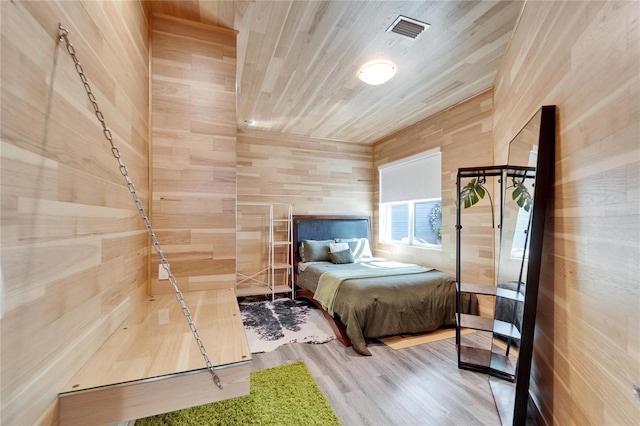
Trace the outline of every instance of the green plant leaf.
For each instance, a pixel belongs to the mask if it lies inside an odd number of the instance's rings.
[[[464,208],[468,208],[474,205],[484,198],[487,193],[481,182],[474,178],[466,185],[462,188],[459,195],[460,199],[464,204]]]
[[[524,184],[524,179],[519,182],[514,178],[512,178],[512,182],[514,190],[512,194],[512,199],[515,200],[518,206],[528,212],[533,204],[533,199],[527,188]]]
[[[480,185],[476,187],[476,191],[478,195],[480,198],[484,198],[484,197],[486,193],[485,189]]]
[[[516,186],[513,192],[512,197],[515,201],[522,193],[522,191],[521,186]]]

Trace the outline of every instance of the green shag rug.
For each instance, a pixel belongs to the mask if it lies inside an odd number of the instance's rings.
[[[300,361],[287,365],[251,372],[250,379],[250,395],[244,396],[136,420],[135,426],[181,425],[230,425],[285,425],[289,426],[304,425],[341,425],[341,423],[304,363]]]

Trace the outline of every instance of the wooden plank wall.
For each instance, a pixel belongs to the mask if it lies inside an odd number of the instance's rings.
[[[58,22],[68,28],[78,56],[143,204],[148,207],[148,19],[139,2],[47,1],[2,1],[1,6],[2,31],[1,60],[1,253],[2,257],[1,384],[1,423],[7,425],[48,424],[57,422],[57,393],[130,312],[131,306],[145,294],[148,271],[148,238],[133,202],[70,57],[58,40]]]
[[[378,255],[402,261],[427,265],[455,275],[456,247],[456,181],[458,168],[493,165],[492,100],[493,92],[489,90],[453,107],[443,111],[374,144],[374,173],[373,184],[375,212],[374,229],[374,237]],[[379,243],[378,211],[379,189],[378,166],[436,148],[440,148],[442,155],[442,216],[443,220],[442,249],[437,250]],[[469,243],[463,244],[463,277],[469,282],[476,282],[482,284],[492,284],[494,275],[494,244],[496,236],[491,229],[490,208],[488,202],[484,200],[465,215],[468,226],[464,230],[471,232],[467,239]]]
[[[615,425],[639,424],[640,404],[633,391],[633,384],[640,384],[640,154],[640,9],[637,2],[589,2],[555,1],[551,2],[527,2],[496,81],[494,130],[497,161],[506,159],[506,144],[542,104],[557,105],[559,110],[553,200],[545,239],[534,350],[531,392],[546,424]]]
[[[151,84],[152,89],[152,221],[157,229],[156,234],[180,287],[184,291],[234,287],[236,250],[235,223],[236,205],[236,82],[236,31],[160,15],[153,15]],[[159,256],[153,252],[151,264],[151,293],[163,293],[173,290],[167,281],[158,281]]]
[[[294,214],[355,214],[372,216],[371,182],[372,178],[372,147],[354,143],[309,138],[250,129],[239,130],[238,139],[237,189],[239,202],[290,203]],[[261,270],[264,266],[267,237],[264,232],[264,209],[238,206],[238,271],[246,275]]]
[[[249,129],[241,130],[238,136],[238,202],[254,201],[271,203],[276,202],[290,203],[293,207],[293,214],[359,214],[370,215],[372,211],[371,182],[373,177],[371,168],[372,148],[360,144],[303,137]]]

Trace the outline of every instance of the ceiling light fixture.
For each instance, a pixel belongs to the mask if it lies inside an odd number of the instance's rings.
[[[364,82],[371,85],[379,85],[386,82],[394,76],[397,69],[395,65],[388,61],[374,61],[366,64],[362,67],[359,73],[359,78]]]

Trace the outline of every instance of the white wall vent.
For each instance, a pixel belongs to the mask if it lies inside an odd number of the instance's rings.
[[[400,15],[389,27],[385,32],[393,32],[412,39],[416,39],[424,30],[430,27],[430,24]]]

